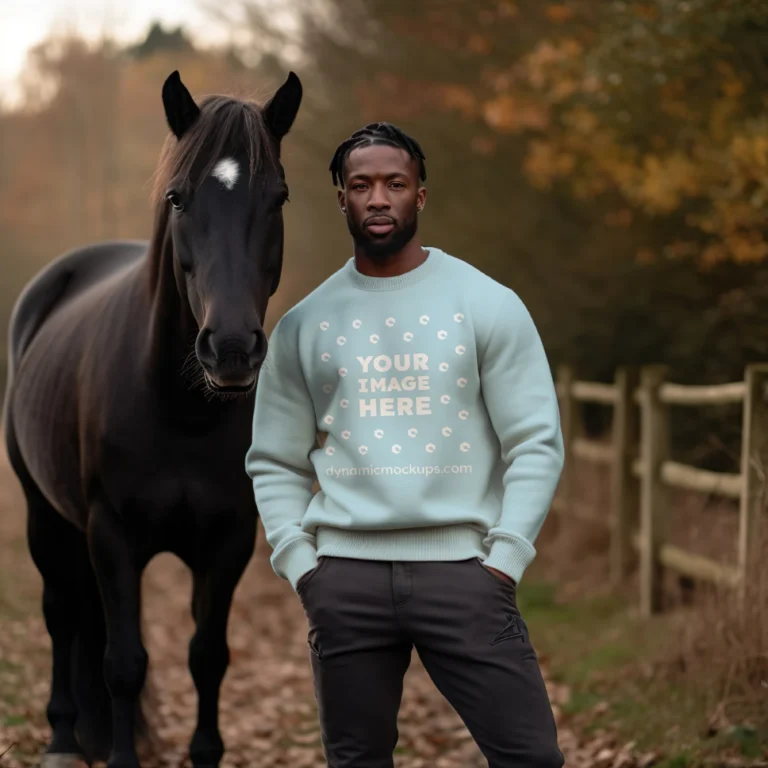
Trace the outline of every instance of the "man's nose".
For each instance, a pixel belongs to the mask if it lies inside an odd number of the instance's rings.
[[[387,197],[385,187],[382,185],[374,185],[371,196],[368,202],[368,208],[378,210],[386,209],[387,211],[391,206]]]

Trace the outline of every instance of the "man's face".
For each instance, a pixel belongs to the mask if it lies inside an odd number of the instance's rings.
[[[418,163],[405,150],[387,145],[373,145],[355,149],[347,155],[343,169],[345,185],[344,189],[339,191],[339,204],[347,219],[348,227],[356,246],[365,252],[372,259],[383,261],[402,250],[414,236],[418,229],[417,212],[426,199],[426,189],[419,186]]]

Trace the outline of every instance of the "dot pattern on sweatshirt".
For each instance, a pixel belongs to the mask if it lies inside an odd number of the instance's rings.
[[[469,380],[463,375],[455,379],[445,378],[437,374],[447,374],[452,368],[453,362],[461,362],[461,358],[468,350],[465,337],[461,333],[465,315],[458,311],[448,318],[443,317],[437,330],[427,330],[434,320],[427,314],[420,315],[411,329],[406,326],[396,332],[406,350],[410,347],[415,347],[421,335],[430,333],[440,341],[446,341],[446,348],[441,354],[442,359],[434,370],[430,367],[430,389],[435,390],[434,385],[443,390],[434,404],[444,409],[446,417],[457,416],[460,421],[466,421],[472,417],[466,408],[453,413],[451,391],[465,388]],[[323,425],[330,426],[334,423],[336,408],[348,409],[351,403],[348,398],[335,396],[342,380],[350,375],[350,366],[354,363],[343,353],[348,341],[348,334],[360,331],[366,325],[367,344],[373,347],[380,343],[385,334],[389,335],[401,325],[396,317],[389,316],[379,323],[364,322],[357,317],[343,327],[341,323],[335,329],[330,320],[323,320],[318,324],[319,332],[329,337],[320,356],[321,362],[331,364],[336,380],[322,385],[323,394],[332,396],[322,420]],[[445,441],[459,439],[454,427],[446,424],[437,435],[424,435],[414,426],[408,428],[409,445],[422,446],[422,450],[430,455],[438,452],[439,440]],[[359,454],[364,457],[369,451],[368,443],[375,441],[386,442],[386,431],[380,428],[371,431],[366,435],[357,428],[354,437],[352,431],[346,429],[341,432],[341,439],[347,442],[359,441],[356,447]],[[393,442],[390,447],[392,454],[397,455],[407,449],[399,443]],[[471,451],[469,442],[461,441],[458,448],[465,454]],[[324,450],[329,457],[335,455],[336,447],[328,444]]]

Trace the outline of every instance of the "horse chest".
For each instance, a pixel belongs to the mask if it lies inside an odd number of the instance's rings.
[[[112,446],[102,454],[98,471],[122,498],[134,496],[157,508],[172,508],[187,507],[205,515],[209,509],[242,504],[247,500],[252,501],[252,490],[243,466],[242,451],[225,445],[216,448],[203,441],[162,438],[157,437],[142,448],[129,445],[120,447]]]
[[[104,457],[100,475],[107,503],[115,508],[136,537],[138,548],[148,556],[161,551],[172,551],[191,564],[197,562],[201,552],[209,551],[220,543],[231,540],[254,528],[257,512],[249,479],[235,457],[228,456],[225,461],[214,461],[205,452],[201,454],[191,449],[187,442],[182,445],[161,442],[154,445],[144,454],[109,451]]]

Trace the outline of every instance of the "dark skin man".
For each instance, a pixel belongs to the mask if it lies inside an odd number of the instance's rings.
[[[459,714],[491,768],[562,768],[565,759],[557,744],[557,727],[530,633],[517,604],[517,586],[536,553],[534,543],[551,504],[563,464],[564,449],[555,387],[546,353],[530,313],[515,292],[471,264],[421,240],[418,221],[427,199],[425,156],[418,142],[391,123],[370,123],[337,147],[329,167],[354,248],[341,267],[282,317],[274,329],[255,400],[252,444],[245,461],[272,553],[273,570],[292,585],[307,615],[309,651],[323,746],[329,768],[393,768],[404,679],[415,650],[438,689]]]
[[[353,239],[356,267],[361,273],[375,277],[389,277],[403,274],[417,267],[426,260],[427,254],[420,242],[417,218],[425,205],[428,190],[419,183],[418,164],[404,149],[383,145],[373,145],[355,149],[347,156],[345,164],[345,188],[338,191],[338,204],[347,221],[349,231]],[[513,583],[513,579],[499,570],[485,566],[500,579]]]

